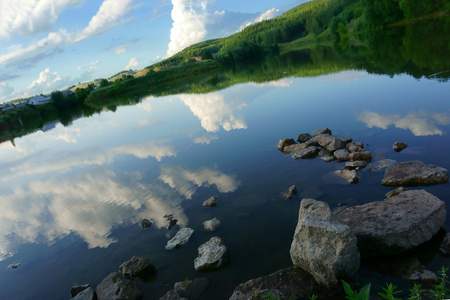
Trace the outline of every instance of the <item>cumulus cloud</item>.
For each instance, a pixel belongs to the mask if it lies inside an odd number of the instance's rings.
[[[68,7],[77,5],[85,1],[83,0],[44,0],[40,1],[32,0],[17,0],[13,1],[0,1],[0,38],[9,38],[18,35],[30,35],[50,29],[57,19],[59,14]]]
[[[135,68],[138,66],[138,60],[135,58],[131,58],[129,62],[125,68],[123,69],[126,70],[127,70]]]
[[[180,95],[179,97],[184,104],[188,106],[194,115],[200,119],[202,127],[209,132],[216,132],[222,127],[227,131],[234,129],[246,129],[247,125],[243,117],[242,109],[248,105],[245,102],[238,98],[226,101],[223,95],[216,93],[211,94],[195,95]]]
[[[49,68],[46,68],[44,71],[40,72],[39,78],[32,83],[28,88],[30,91],[34,91],[38,92],[43,90],[45,89],[50,90],[57,82],[61,80],[61,77],[56,73],[58,72],[51,72]]]
[[[0,82],[0,101],[4,101],[9,99],[11,94],[14,92],[14,88],[10,86],[9,85],[8,83],[4,82]]]
[[[366,124],[367,127],[371,128],[375,127],[377,128],[386,129],[390,126],[393,125],[398,128],[409,130],[416,136],[443,135],[445,132],[436,125],[450,125],[450,114],[442,113],[435,113],[433,114],[422,111],[417,113],[411,112],[404,116],[403,117],[397,114],[387,115],[383,115],[373,112],[366,111],[358,116],[358,120]]]
[[[219,138],[219,137],[215,135],[205,135],[203,136],[194,138],[194,143],[199,144],[210,144],[212,141],[220,139]]]
[[[242,30],[246,27],[251,25],[262,21],[271,19],[281,14],[280,10],[278,9],[273,8],[263,13],[253,20],[246,23],[245,25],[241,26],[240,30]]]

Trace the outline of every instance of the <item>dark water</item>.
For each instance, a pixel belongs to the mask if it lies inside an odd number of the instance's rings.
[[[199,81],[173,87],[174,95],[151,95],[133,105],[116,107],[115,112],[106,110],[92,117],[73,120],[71,126],[65,127],[58,123],[43,130],[0,145],[0,299],[67,299],[72,285],[88,283],[95,287],[105,277],[134,255],[150,258],[159,267],[156,281],[141,284],[146,299],[159,299],[179,281],[207,276],[211,284],[202,299],[228,299],[237,285],[249,279],[265,275],[291,265],[289,250],[296,224],[301,198],[308,197],[327,202],[333,208],[339,204],[354,205],[382,199],[391,188],[381,186],[382,172],[362,172],[361,181],[355,185],[341,185],[328,180],[326,174],[344,167],[338,162],[325,163],[319,159],[296,161],[276,150],[279,139],[327,127],[336,135],[347,136],[364,143],[373,154],[382,153],[388,158],[400,161],[419,160],[449,169],[450,96],[448,44],[441,35],[423,56],[431,56],[428,62],[409,48],[410,28],[397,28],[391,39],[384,39],[396,52],[382,60],[385,49],[350,47],[344,50],[317,46],[313,50],[292,52],[243,68],[225,70],[205,75]],[[215,272],[200,273],[193,269],[198,247],[213,236],[221,236],[230,252],[230,264]],[[373,291],[388,281],[394,281],[404,289],[412,285],[397,278],[395,269],[406,262],[394,258],[383,262],[364,261],[360,276],[361,283],[373,282]],[[437,240],[410,254],[434,272],[450,262],[436,253]],[[196,231],[187,245],[170,251],[163,249],[167,241],[184,225]],[[450,187],[446,184],[424,188],[450,205]],[[216,232],[204,232],[202,222],[216,217],[223,223]],[[294,184],[300,192],[292,200],[284,200],[279,193]],[[213,194],[218,196],[218,207],[204,208],[201,203]],[[171,213],[179,220],[177,226],[169,231],[164,216]],[[392,148],[394,141],[406,142],[409,147],[397,154]],[[146,230],[137,226],[141,218],[149,218],[154,224]],[[376,42],[382,33],[375,33],[364,42],[369,45]],[[17,269],[7,268],[11,263],[21,263]],[[450,223],[447,219],[444,229],[449,231]]]

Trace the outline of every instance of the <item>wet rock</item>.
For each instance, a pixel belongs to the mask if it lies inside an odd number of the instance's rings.
[[[341,149],[347,148],[346,147],[346,146],[351,139],[350,138],[342,137],[336,137],[338,136],[334,137],[333,138],[330,143],[326,146],[326,149],[331,152]]]
[[[395,142],[393,146],[393,149],[397,152],[399,152],[407,147],[408,145],[404,143],[400,142]]]
[[[143,228],[147,228],[151,226],[152,224],[152,222],[150,220],[146,219],[142,219],[139,224],[139,226]]]
[[[357,245],[357,241],[349,226],[339,223],[330,211],[328,204],[312,199],[303,199],[300,208],[298,221],[290,251],[290,255],[294,265],[303,269],[310,273],[320,285],[330,289],[338,286],[341,284],[340,280],[352,280],[355,276],[359,268],[360,261],[360,257]]]
[[[322,148],[318,153],[318,156],[329,156],[330,154],[330,152],[325,149]]]
[[[321,134],[312,138],[303,144],[313,146],[319,146],[326,149],[327,151],[331,152],[336,151],[336,150],[345,148],[348,143],[352,141],[352,139],[347,137],[328,135]]]
[[[421,271],[416,271],[410,275],[407,279],[413,281],[422,283],[430,285],[439,284],[439,281],[436,274],[434,272],[427,270],[419,270]]]
[[[169,224],[167,228],[169,230],[173,228],[177,223],[178,220],[176,219],[171,219],[169,222]]]
[[[211,219],[204,222],[203,223],[204,229],[210,231],[214,231],[220,226],[221,222],[215,218]]]
[[[345,165],[345,167],[352,168],[359,168],[357,169],[364,168],[366,165],[367,167],[367,161],[353,161],[351,162],[347,162]]]
[[[212,237],[209,241],[201,245],[198,249],[198,257],[194,261],[194,266],[197,271],[215,269],[222,267],[228,263],[228,253],[227,248],[220,237]]]
[[[439,249],[440,254],[446,257],[450,257],[450,233],[447,233],[442,242]]]
[[[370,151],[361,151],[359,152],[354,152],[349,154],[350,160],[353,161],[371,161],[372,157],[372,155]]]
[[[125,262],[119,267],[119,271],[126,277],[137,277],[142,278],[156,275],[156,268],[153,262],[148,259],[143,257],[133,256],[129,261]]]
[[[375,158],[380,158],[385,157],[385,154],[381,153],[378,153],[372,156]]]
[[[388,159],[385,159],[369,164],[367,168],[366,169],[367,172],[375,171],[388,168],[388,167],[397,163],[397,161],[395,160]]]
[[[322,160],[326,162],[330,162],[335,160],[337,159],[333,156],[325,156],[320,158],[322,159]]]
[[[308,145],[306,144],[293,144],[295,145],[291,145],[284,147],[284,148],[282,152],[285,154],[288,154],[293,153],[299,151],[308,147]]]
[[[314,156],[318,153],[320,149],[318,147],[314,146],[311,146],[309,147],[295,152],[292,156],[293,159],[300,159],[309,158]]]
[[[180,282],[175,283],[174,288],[175,292],[176,292],[182,297],[192,300],[199,298],[207,288],[209,284],[209,280],[206,278],[200,278],[198,279],[192,280],[188,280]]]
[[[213,207],[217,206],[217,198],[219,197],[215,196],[213,196],[208,199],[204,201],[202,205],[206,207]]]
[[[173,290],[170,290],[167,294],[159,299],[160,300],[189,300],[185,298],[181,298],[181,297],[178,293]]]
[[[282,192],[282,196],[286,199],[290,199],[297,193],[297,189],[295,185],[291,185],[293,186],[289,187],[286,191]]]
[[[385,194],[386,198],[390,198],[391,197],[396,196],[405,191],[407,191],[407,189],[403,187],[400,187],[396,189],[389,192]]]
[[[313,137],[308,133],[302,133],[304,134],[300,134],[297,138],[297,140],[299,143],[303,143],[307,141]]]
[[[354,170],[338,170],[334,171],[335,174],[344,179],[349,183],[351,183],[356,184],[359,180],[359,174]]]
[[[168,241],[165,247],[166,250],[170,250],[174,248],[178,248],[187,243],[194,232],[194,230],[190,228],[186,227],[187,228],[181,228],[172,239]]]
[[[72,298],[70,299],[75,300],[96,300],[97,298],[97,296],[94,289],[91,287],[89,287],[85,289]]]
[[[312,132],[312,135],[313,137],[319,135],[323,134],[327,135],[331,135],[332,134],[331,130],[327,128],[322,128],[324,129],[317,130]]]
[[[97,287],[96,293],[97,293],[98,300],[137,300],[142,299],[143,295],[142,291],[138,287],[135,281],[127,278],[122,277],[119,273],[115,272],[108,275]]]
[[[85,285],[74,286],[70,289],[70,293],[71,297],[75,297],[75,296],[89,287],[91,286],[89,284],[85,284]]]
[[[21,264],[19,263],[14,263],[9,265],[8,264],[8,268],[13,269],[18,269],[16,268],[20,267]]]
[[[364,147],[363,143],[355,142],[353,143],[351,143],[347,145],[347,149],[351,152],[356,152],[363,151]]]
[[[270,291],[272,295],[277,294],[280,299],[291,299],[286,297],[291,297],[294,299],[309,299],[313,293],[314,294],[318,295],[319,287],[313,277],[309,273],[298,267],[291,267],[286,269],[280,270],[267,276],[257,278],[248,281],[237,286],[229,300],[244,300],[253,299],[256,293],[258,299],[263,299]]]
[[[296,144],[295,140],[294,139],[290,139],[284,138],[280,140],[277,145],[277,149],[280,151],[283,151],[285,147],[291,145]]]
[[[338,208],[334,213],[339,222],[349,225],[358,239],[358,246],[362,255],[368,257],[399,254],[417,246],[431,239],[439,230],[444,224],[446,217],[446,210],[445,203],[436,197],[424,190],[413,190],[403,192],[396,196],[380,201],[373,202],[362,205]]]
[[[340,149],[334,152],[334,157],[340,161],[345,161],[350,160],[349,154],[351,153],[346,149]]]
[[[404,162],[392,165],[386,169],[385,175],[382,181],[382,185],[391,186],[413,186],[437,184],[448,183],[448,171],[444,168],[438,167],[434,165],[428,164],[418,161],[410,161],[408,162]]]

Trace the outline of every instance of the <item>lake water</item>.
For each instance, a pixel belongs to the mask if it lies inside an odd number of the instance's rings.
[[[58,123],[48,125],[41,131],[0,144],[0,299],[68,299],[72,285],[89,283],[94,287],[111,272],[118,272],[118,266],[135,255],[150,258],[158,267],[158,277],[154,282],[140,284],[146,299],[160,299],[177,281],[206,277],[211,284],[201,299],[228,299],[238,284],[292,265],[289,253],[301,199],[307,197],[327,202],[334,209],[338,204],[353,205],[384,199],[384,194],[393,188],[380,186],[384,172],[361,172],[361,181],[353,185],[343,185],[329,180],[328,173],[344,168],[341,162],[324,163],[321,159],[295,160],[277,150],[276,145],[281,138],[295,138],[300,134],[327,127],[336,135],[347,136],[364,143],[372,154],[383,153],[385,157],[399,161],[419,160],[449,169],[450,95],[448,51],[446,64],[430,67],[418,77],[407,71],[381,72],[375,60],[369,69],[370,60],[361,61],[360,56],[346,57],[343,70],[311,72],[311,76],[296,74],[330,55],[317,49],[306,53],[303,64],[276,71],[275,79],[242,80],[237,84],[205,94],[188,93],[141,99],[136,105],[120,106],[114,111],[106,110],[96,115],[74,119],[68,128]],[[197,255],[197,248],[214,236],[221,236],[230,252],[230,264],[215,272],[196,272],[193,263]],[[388,270],[375,270],[367,262],[360,273],[360,282],[373,282],[374,291],[386,281],[398,280]],[[433,272],[450,262],[438,254],[434,246],[414,255]],[[190,241],[179,249],[165,251],[166,242],[185,225],[196,230]],[[446,184],[423,188],[450,205],[450,187]],[[205,232],[202,223],[215,217],[223,222],[216,232]],[[289,200],[282,199],[280,193],[295,183],[299,193]],[[204,208],[201,203],[211,196],[218,196],[218,207]],[[173,214],[179,223],[169,231],[165,214]],[[391,147],[397,140],[410,145],[398,154]],[[138,224],[143,217],[154,222],[150,228],[142,229]],[[301,62],[301,53],[285,55]],[[21,263],[17,269],[7,268],[12,263]],[[443,228],[450,231],[450,217]],[[400,285],[409,286],[406,282],[398,281]],[[333,65],[330,59],[324,66]],[[217,80],[222,83],[223,73]]]

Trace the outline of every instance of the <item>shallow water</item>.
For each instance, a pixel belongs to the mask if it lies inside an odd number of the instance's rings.
[[[94,287],[111,272],[117,272],[120,264],[136,255],[150,258],[158,267],[158,278],[153,282],[140,284],[146,299],[159,299],[179,281],[207,276],[211,284],[201,299],[228,299],[237,285],[249,279],[265,275],[291,265],[289,250],[296,224],[301,199],[307,197],[327,202],[333,208],[340,204],[351,205],[384,199],[384,194],[392,189],[380,185],[384,172],[361,172],[361,181],[354,185],[341,185],[327,179],[327,174],[344,166],[341,162],[326,163],[319,159],[296,160],[276,150],[276,145],[280,138],[295,138],[300,134],[327,127],[336,135],[347,136],[364,143],[373,154],[382,153],[388,158],[400,161],[419,160],[449,169],[450,84],[442,80],[421,78],[416,79],[404,73],[393,76],[374,74],[353,66],[353,69],[312,77],[288,77],[262,83],[242,83],[209,94],[184,94],[144,99],[135,106],[119,106],[115,112],[105,110],[101,114],[74,120],[68,128],[56,122],[55,127],[0,144],[0,299],[67,299],[72,285],[89,283]],[[230,253],[230,264],[215,272],[196,272],[193,264],[199,246],[215,235],[222,237]],[[163,248],[180,227],[192,227],[195,231],[190,241],[179,249],[168,251]],[[434,272],[448,262],[433,250],[417,253],[420,261]],[[360,282],[382,282],[395,278],[365,268],[361,271]],[[449,205],[449,184],[424,187]],[[214,233],[203,231],[202,222],[215,217],[223,223]],[[294,183],[300,192],[292,199],[286,200],[279,194]],[[201,203],[212,195],[218,195],[218,207],[204,208]],[[173,213],[179,224],[169,231],[164,216]],[[397,140],[410,145],[398,154],[391,147]],[[151,228],[143,229],[137,226],[142,217],[153,221]],[[17,269],[7,268],[11,263],[21,263]],[[450,230],[450,222],[448,218],[444,230]]]

